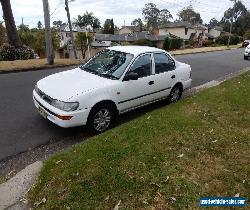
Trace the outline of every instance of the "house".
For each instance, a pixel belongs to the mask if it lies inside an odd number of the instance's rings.
[[[209,40],[213,40],[213,41],[220,36],[225,33],[223,30],[223,28],[219,26],[216,26],[213,28],[208,29],[208,33],[204,34],[208,37]]]
[[[179,22],[174,22],[166,24],[166,25],[155,30],[155,33],[161,36],[164,35],[172,35],[180,38],[186,40],[190,40],[202,38],[203,39],[205,35],[208,31],[208,29],[206,26],[200,25],[192,25],[188,22],[184,21],[177,21]]]
[[[137,32],[140,32],[140,28],[135,26],[124,26],[119,30],[118,34],[129,34]]]
[[[119,44],[126,43],[133,43],[137,41],[146,40],[150,41],[157,47],[162,48],[164,40],[165,40],[166,36],[166,35],[159,36],[152,34],[148,32],[135,32],[133,33],[115,34],[114,35],[110,34],[95,34],[95,36],[94,40],[97,41],[109,41],[113,43]]]

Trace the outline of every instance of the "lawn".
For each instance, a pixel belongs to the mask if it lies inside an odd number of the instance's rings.
[[[33,59],[29,60],[24,60],[6,61],[0,61],[0,72],[17,71],[31,70],[34,69],[34,70],[38,69],[55,67],[59,67],[72,65],[76,65],[80,63],[80,60],[74,59],[55,59],[55,61],[54,65],[51,66],[47,64],[47,60],[45,59]]]
[[[234,196],[239,193],[243,197],[249,197],[250,193],[250,99],[249,95],[250,89],[250,72],[226,82],[218,86],[205,90],[194,96],[182,100],[174,104],[163,106],[147,113],[133,120],[123,124],[101,135],[92,137],[82,143],[54,156],[46,161],[37,184],[29,193],[28,198],[31,205],[38,209],[113,209],[118,203],[121,209],[199,209],[199,197],[204,196]],[[40,205],[34,204],[43,200]]]

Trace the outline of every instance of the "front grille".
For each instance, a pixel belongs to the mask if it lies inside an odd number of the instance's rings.
[[[51,104],[53,99],[44,93],[39,89],[38,90],[38,87],[36,91],[39,96],[45,101],[50,104]]]

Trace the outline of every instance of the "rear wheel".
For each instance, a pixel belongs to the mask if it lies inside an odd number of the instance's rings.
[[[181,97],[182,95],[182,91],[183,91],[181,86],[179,85],[175,85],[172,89],[169,96],[169,102],[172,102],[170,103],[178,101]]]
[[[87,123],[87,126],[90,132],[91,131],[93,133],[98,134],[102,133],[109,129],[113,124],[115,116],[115,113],[112,106],[107,105],[103,104],[104,105],[98,105],[91,110]]]

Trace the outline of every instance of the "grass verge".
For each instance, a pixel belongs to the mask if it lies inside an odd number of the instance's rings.
[[[55,59],[55,61],[54,65],[48,65],[46,59],[32,59],[30,60],[24,60],[6,61],[0,61],[0,72],[26,71],[31,70],[41,69],[45,69],[59,67],[74,65],[80,64],[80,60],[74,59]]]
[[[173,55],[177,55],[190,54],[201,53],[217,51],[223,51],[223,50],[239,48],[242,46],[240,45],[230,45],[228,49],[227,46],[210,47],[204,47],[191,49],[187,49],[171,51],[170,53]]]
[[[117,127],[101,135],[93,137],[83,143],[54,156],[46,161],[37,184],[29,193],[29,201],[36,209],[111,209],[120,201],[120,209],[199,209],[199,197],[204,196],[233,196],[238,193],[245,198],[250,195],[250,160],[249,156],[250,146],[250,102],[249,98],[250,86],[250,72],[228,81],[216,87],[205,90],[196,95],[173,104],[151,111],[140,117]],[[36,207],[35,202],[45,201]]]

